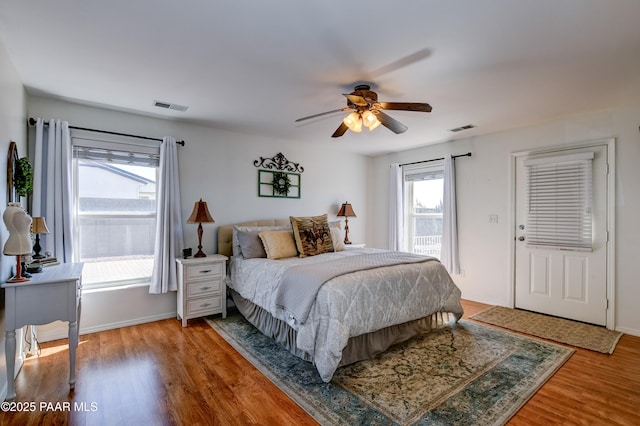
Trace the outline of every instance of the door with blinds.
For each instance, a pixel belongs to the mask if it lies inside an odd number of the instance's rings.
[[[516,195],[515,304],[518,308],[600,325],[606,325],[607,307],[607,146],[596,146],[587,148],[558,151],[541,155],[520,156],[516,158]]]

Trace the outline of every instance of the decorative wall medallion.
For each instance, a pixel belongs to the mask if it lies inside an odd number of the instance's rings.
[[[304,168],[298,163],[291,162],[281,153],[277,153],[274,157],[270,158],[260,157],[260,160],[254,160],[254,166],[272,170],[274,169],[277,170],[291,172],[298,172],[300,173],[304,172]]]

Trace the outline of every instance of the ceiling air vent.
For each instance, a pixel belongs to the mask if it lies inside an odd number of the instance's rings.
[[[452,129],[449,130],[452,132],[459,132],[465,130],[471,129],[476,127],[475,125],[469,124],[468,125],[462,126]]]
[[[153,105],[160,108],[168,109],[177,111],[184,112],[188,109],[188,106],[186,106],[160,101],[154,100]]]

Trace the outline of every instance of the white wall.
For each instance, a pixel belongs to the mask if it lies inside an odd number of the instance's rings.
[[[510,249],[511,245],[509,224],[512,217],[510,191],[510,155],[515,152],[613,137],[616,141],[616,258],[615,262],[616,292],[616,329],[631,334],[640,335],[640,286],[638,280],[640,276],[640,222],[637,218],[640,211],[640,192],[637,187],[640,182],[640,105],[611,109],[567,118],[538,126],[459,140],[391,154],[375,158],[371,171],[371,182],[368,192],[370,219],[367,224],[370,231],[377,230],[370,244],[380,247],[387,248],[388,208],[388,167],[393,162],[403,163],[441,157],[445,154],[461,154],[471,151],[474,155],[456,160],[459,240],[462,274],[453,277],[463,292],[463,298],[493,304],[511,306]],[[489,214],[498,214],[499,220],[497,224],[488,223]]]
[[[257,219],[286,218],[290,215],[303,216],[327,213],[334,219],[341,202],[350,201],[359,217],[350,220],[350,239],[355,242],[366,241],[364,232],[368,220],[366,194],[368,172],[371,158],[342,152],[331,147],[331,139],[327,138],[327,145],[315,146],[302,142],[295,143],[239,134],[176,121],[159,119],[83,105],[37,96],[30,96],[28,100],[28,113],[30,117],[66,119],[70,125],[160,138],[169,134],[186,141],[186,146],[179,148],[183,224],[191,213],[195,201],[201,198],[206,201],[215,220],[214,224],[204,224],[203,250],[210,253],[217,252],[217,226]],[[174,316],[176,312],[176,294],[150,295],[137,288],[116,291],[84,293],[81,333]],[[305,168],[301,178],[301,199],[283,199],[261,198],[257,196],[257,169],[252,163],[260,157],[273,157],[279,152]],[[196,225],[184,224],[185,241],[186,247],[197,248]],[[40,337],[45,340],[64,336],[66,329],[39,328]],[[31,127],[30,138],[34,132]]]
[[[18,148],[18,152],[21,157],[26,155],[26,96],[21,82],[13,65],[10,60],[2,42],[0,40],[0,153],[4,153],[0,158],[0,173],[2,177],[0,185],[0,198],[2,207],[0,214],[4,213],[7,197],[6,187],[7,165],[6,159],[10,142],[15,141]],[[6,393],[6,361],[4,348],[5,344],[5,307],[4,288],[0,292],[0,400],[4,400]],[[5,256],[0,254],[0,283],[5,281],[12,276],[12,269],[15,265],[15,256]],[[3,222],[0,226],[0,249],[8,237],[8,231]],[[19,371],[22,359],[18,359],[15,372]],[[18,342],[22,342],[21,333],[16,336]]]

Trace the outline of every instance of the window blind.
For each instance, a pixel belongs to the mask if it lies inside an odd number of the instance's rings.
[[[407,182],[421,181],[439,179],[444,179],[444,167],[443,162],[439,161],[426,165],[422,165],[410,167],[410,166],[403,168],[404,181]]]
[[[72,135],[73,155],[74,158],[118,164],[122,164],[157,167],[159,163],[160,144],[155,141],[139,140],[132,137],[121,137],[109,135],[96,134],[86,131],[74,131]]]
[[[527,169],[527,188],[528,208],[526,234],[528,246],[545,246],[559,249],[592,250],[592,170],[593,152],[528,160],[523,163]]]
[[[74,158],[119,164],[135,165],[142,166],[152,166],[157,167],[159,164],[159,155],[152,154],[129,152],[89,147],[75,146],[73,148],[73,156]]]

